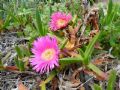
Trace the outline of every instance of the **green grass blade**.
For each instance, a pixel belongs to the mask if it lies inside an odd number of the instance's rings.
[[[40,36],[44,36],[44,34],[45,36],[44,31],[41,19],[41,15],[38,9],[36,9],[36,20],[38,32]]]
[[[109,0],[108,6],[107,15],[105,19],[105,23],[103,24],[109,24],[111,21],[111,17],[113,17],[112,14],[113,8],[113,4],[112,0]]]
[[[111,0],[109,0],[108,8],[107,15],[111,13],[113,8],[113,1]]]
[[[6,19],[4,23],[3,28],[6,28],[10,23],[10,19],[11,19],[10,15],[7,15]]]
[[[118,6],[119,5],[115,4],[112,9],[113,9],[111,13],[106,17],[106,24],[109,24],[113,22],[114,18],[117,14]]]
[[[50,17],[53,11],[52,8],[52,3],[50,1],[49,4],[50,15]]]

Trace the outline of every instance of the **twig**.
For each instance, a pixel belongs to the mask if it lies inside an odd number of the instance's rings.
[[[86,82],[83,83],[79,86],[77,88],[78,90],[81,86],[82,87],[88,82],[94,78],[95,77],[93,77],[89,78]]]

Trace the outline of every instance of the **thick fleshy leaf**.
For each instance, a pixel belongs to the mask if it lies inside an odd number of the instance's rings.
[[[99,85],[95,84],[94,85],[94,89],[92,90],[102,90],[102,89]]]
[[[63,58],[59,60],[59,63],[62,64],[69,64],[81,62],[83,61],[83,58],[81,56],[72,58],[71,57],[67,58]]]
[[[100,34],[99,32],[91,41],[87,47],[84,54],[85,58],[84,56],[84,64],[88,64],[90,61],[90,59],[89,59],[93,51],[95,42],[96,42]]]
[[[109,77],[107,88],[106,90],[114,90],[114,86],[116,81],[116,71],[114,70],[112,70]]]
[[[106,76],[108,75],[102,71],[97,67],[93,64],[91,63],[90,63],[86,66],[90,69],[100,77],[101,79],[105,80],[109,77]]]
[[[63,40],[62,45],[61,44],[60,49],[63,49],[67,43],[68,39],[64,39],[66,40]]]
[[[21,59],[23,57],[23,53],[21,49],[19,48],[21,47],[16,46],[15,49],[19,58]]]
[[[84,57],[84,52],[80,47],[79,50],[78,50],[81,56]]]
[[[15,63],[17,67],[20,71],[24,71],[25,69],[25,63],[21,60],[16,59],[18,58],[13,59],[15,60]]]

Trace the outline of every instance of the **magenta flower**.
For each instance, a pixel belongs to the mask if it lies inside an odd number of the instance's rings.
[[[70,21],[71,21],[72,17],[72,15],[70,14],[66,14],[62,12],[56,12],[52,14],[50,23],[49,24],[51,30],[56,31],[59,29],[61,29],[67,26]]]
[[[30,63],[33,67],[33,68],[35,71],[40,73],[41,74],[46,73],[44,72],[48,72],[54,68],[56,67],[54,66],[59,66],[58,61],[59,53],[59,49],[57,43],[57,41],[55,37],[43,36],[45,37],[41,37],[34,41],[32,51],[33,55],[34,54],[32,58],[30,59]]]

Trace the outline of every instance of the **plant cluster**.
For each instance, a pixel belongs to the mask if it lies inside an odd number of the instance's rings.
[[[17,31],[19,36],[24,36],[27,41],[27,47],[16,45],[15,49],[18,55],[14,59],[16,67],[13,69],[18,71],[23,72],[27,70],[35,71],[40,74],[47,74],[46,80],[42,81],[40,85],[41,90],[46,90],[46,84],[57,76],[67,67],[74,69],[74,67],[70,67],[73,65],[77,71],[77,74],[75,74],[75,78],[82,71],[86,74],[92,76],[98,80],[108,80],[108,85],[107,90],[113,90],[114,86],[114,83],[116,79],[116,72],[117,71],[113,70],[108,78],[109,74],[101,70],[101,68],[97,67],[93,58],[97,53],[95,52],[104,51],[108,51],[112,49],[111,53],[116,57],[119,58],[120,50],[120,32],[119,27],[120,19],[119,21],[120,15],[120,6],[112,2],[112,0],[110,0],[107,9],[106,9],[99,4],[99,8],[95,7],[89,9],[89,2],[82,3],[82,1],[78,0],[76,2],[73,0],[65,0],[65,4],[63,0],[54,1],[48,0],[32,0],[28,1],[20,0],[9,0],[7,1],[1,1],[4,3],[0,3],[2,5],[0,10],[1,14],[0,23],[0,31],[1,33],[8,30],[13,31]],[[8,66],[4,66],[1,60],[0,65],[0,70],[8,70]],[[94,84],[92,87],[93,90],[102,90],[101,86]],[[89,1],[93,3],[95,1],[91,0]]]

